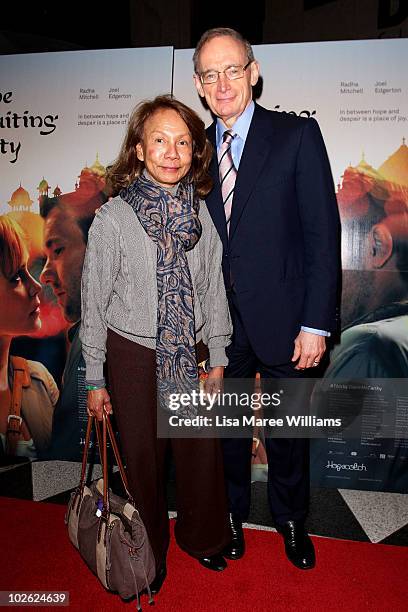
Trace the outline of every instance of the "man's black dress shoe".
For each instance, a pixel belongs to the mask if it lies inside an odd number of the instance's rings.
[[[245,543],[243,531],[242,526],[242,522],[238,519],[234,518],[232,514],[229,515],[232,537],[231,542],[226,546],[222,552],[222,555],[228,559],[233,560],[238,560],[244,555],[245,551]]]
[[[150,585],[150,590],[152,594],[158,594],[162,586],[167,575],[167,570],[166,565],[163,565],[157,572],[155,578],[151,584]]]
[[[312,569],[315,565],[315,553],[313,543],[305,530],[303,522],[295,521],[287,521],[285,524],[276,526],[277,531],[282,535],[285,545],[285,551],[288,559],[299,569]]]
[[[222,571],[228,566],[224,558],[221,554],[216,554],[207,557],[199,558],[198,560],[201,565],[208,569],[215,571]]]

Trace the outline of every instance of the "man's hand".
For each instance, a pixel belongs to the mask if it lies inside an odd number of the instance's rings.
[[[294,342],[295,346],[294,352],[291,361],[297,363],[294,369],[301,370],[312,367],[316,367],[320,362],[326,349],[326,340],[325,336],[301,330]]]
[[[224,373],[224,366],[219,366],[210,369],[207,379],[204,382],[204,392],[211,394],[217,393],[222,390],[222,386]]]
[[[112,406],[109,394],[105,387],[100,389],[92,390],[88,390],[87,403],[87,409],[88,415],[96,417],[98,421],[102,421],[103,415],[103,409],[108,414],[112,414]]]

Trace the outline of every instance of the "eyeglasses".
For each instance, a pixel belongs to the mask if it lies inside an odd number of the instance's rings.
[[[220,74],[225,74],[228,80],[233,80],[238,79],[243,77],[245,71],[253,61],[251,60],[244,66],[237,65],[233,65],[228,67],[224,70],[220,71],[212,70],[206,72],[199,75],[201,80],[202,84],[213,84],[217,82]]]

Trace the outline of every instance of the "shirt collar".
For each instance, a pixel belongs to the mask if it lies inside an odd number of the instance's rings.
[[[249,129],[255,108],[255,104],[252,100],[250,104],[238,118],[235,122],[231,129],[236,134],[245,142]],[[222,140],[222,136],[226,130],[226,126],[218,117],[216,127],[216,145],[217,150]]]

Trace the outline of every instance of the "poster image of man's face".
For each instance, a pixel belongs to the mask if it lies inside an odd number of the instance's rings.
[[[81,315],[81,276],[86,247],[83,234],[75,218],[66,212],[63,207],[55,206],[47,215],[44,226],[44,248],[47,259],[40,278],[42,283],[51,285],[58,302],[63,311],[66,320],[73,323],[79,320]]]

